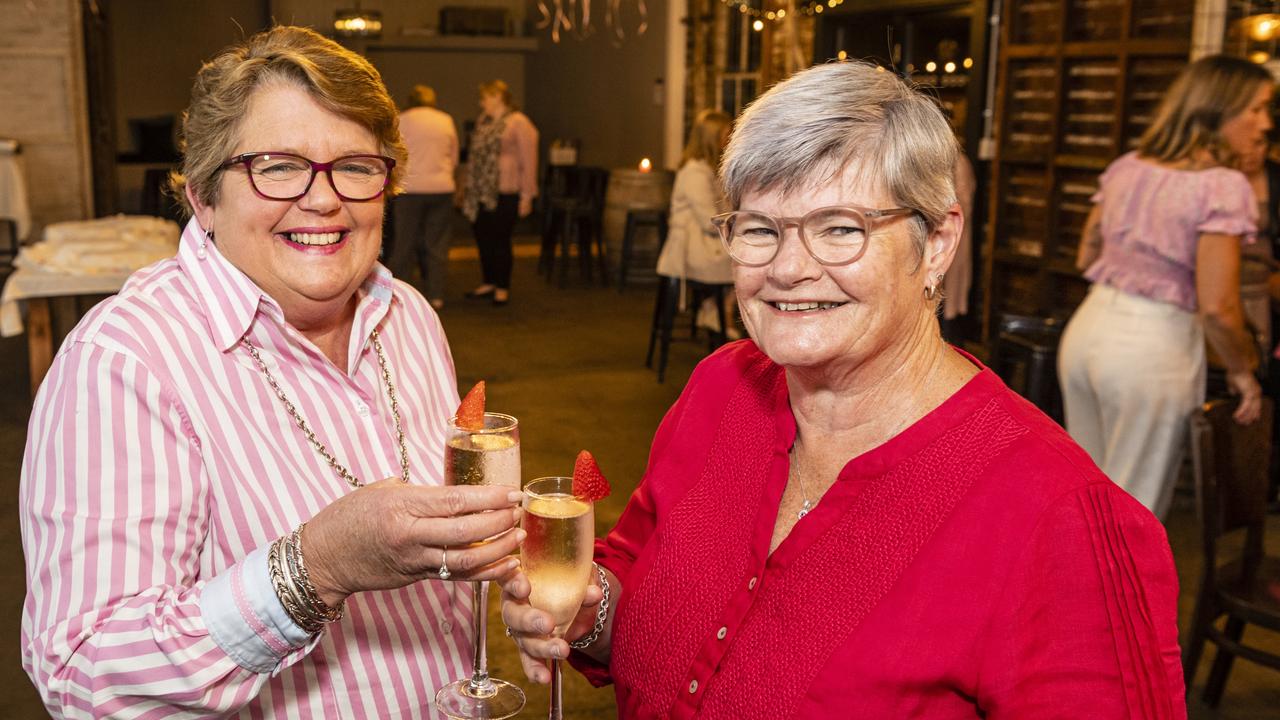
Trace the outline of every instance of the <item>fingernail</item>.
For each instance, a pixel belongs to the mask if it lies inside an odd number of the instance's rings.
[[[514,503],[519,503],[523,496],[522,492],[516,491],[510,491],[507,497],[509,502]]]
[[[559,659],[563,659],[563,654],[561,649],[559,645],[553,645],[551,649],[551,653],[554,658]]]
[[[517,528],[515,531],[515,535],[518,542],[522,542],[527,537],[527,533],[524,529]]]

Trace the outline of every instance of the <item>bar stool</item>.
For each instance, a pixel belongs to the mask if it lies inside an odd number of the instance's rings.
[[[627,212],[623,239],[620,251],[620,258],[618,278],[618,290],[621,294],[625,287],[628,272],[632,257],[635,236],[644,228],[651,227],[655,229],[658,237],[658,252],[664,247],[668,233],[668,212],[664,209],[634,209]]]
[[[659,351],[657,374],[658,382],[664,382],[674,322],[678,309],[681,291],[681,278],[660,276],[645,363],[646,368],[652,368],[655,346]],[[711,297],[715,300],[721,331],[709,333],[708,353],[725,342],[724,328],[727,327],[723,301],[723,292],[732,285],[702,283],[693,281],[684,281],[690,293],[694,319],[691,329],[690,339],[696,338],[696,310],[706,298]]]
[[[1062,325],[1056,318],[1005,314],[1000,317],[997,337],[990,366],[1011,388],[1030,401],[1059,424],[1063,423],[1062,401],[1056,370],[1056,358]]]
[[[547,195],[539,269],[546,272],[548,283],[556,277],[559,264],[559,286],[565,287],[572,249],[577,246],[580,275],[589,281],[593,280],[593,260],[599,260],[602,284],[607,285],[609,279],[602,227],[605,192],[609,175],[606,169],[589,167],[558,168],[555,178],[547,183],[552,189]]]

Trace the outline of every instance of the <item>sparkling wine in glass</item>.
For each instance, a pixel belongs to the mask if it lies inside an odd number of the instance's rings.
[[[523,570],[531,584],[530,604],[550,614],[555,622],[554,637],[562,637],[579,611],[587,588],[591,582],[594,529],[593,502],[574,495],[572,477],[545,477],[530,481],[524,489],[522,526],[528,534],[520,547]],[[562,719],[561,694],[561,674],[558,660],[552,660],[549,720]]]
[[[510,415],[486,412],[484,416],[484,428],[479,430],[460,427],[456,417],[451,419],[445,450],[445,481],[447,485],[497,485],[519,490],[521,474],[518,421]],[[489,582],[473,582],[473,617],[475,640],[472,676],[446,685],[436,693],[436,708],[449,717],[459,720],[500,720],[517,714],[525,705],[525,695],[519,687],[509,682],[489,677],[487,665],[487,604]]]

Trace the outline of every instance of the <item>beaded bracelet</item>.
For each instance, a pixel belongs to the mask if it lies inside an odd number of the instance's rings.
[[[604,570],[596,563],[592,563],[595,567],[601,585],[603,596],[598,608],[594,624],[590,632],[577,640],[570,643],[571,648],[581,650],[586,648],[596,641],[602,632],[607,619],[610,603],[611,589]]]

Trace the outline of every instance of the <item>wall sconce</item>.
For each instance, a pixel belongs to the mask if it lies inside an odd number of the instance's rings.
[[[371,10],[363,10],[358,7],[353,9],[343,9],[335,12],[334,31],[338,37],[377,37],[381,34],[382,28],[381,12]]]

